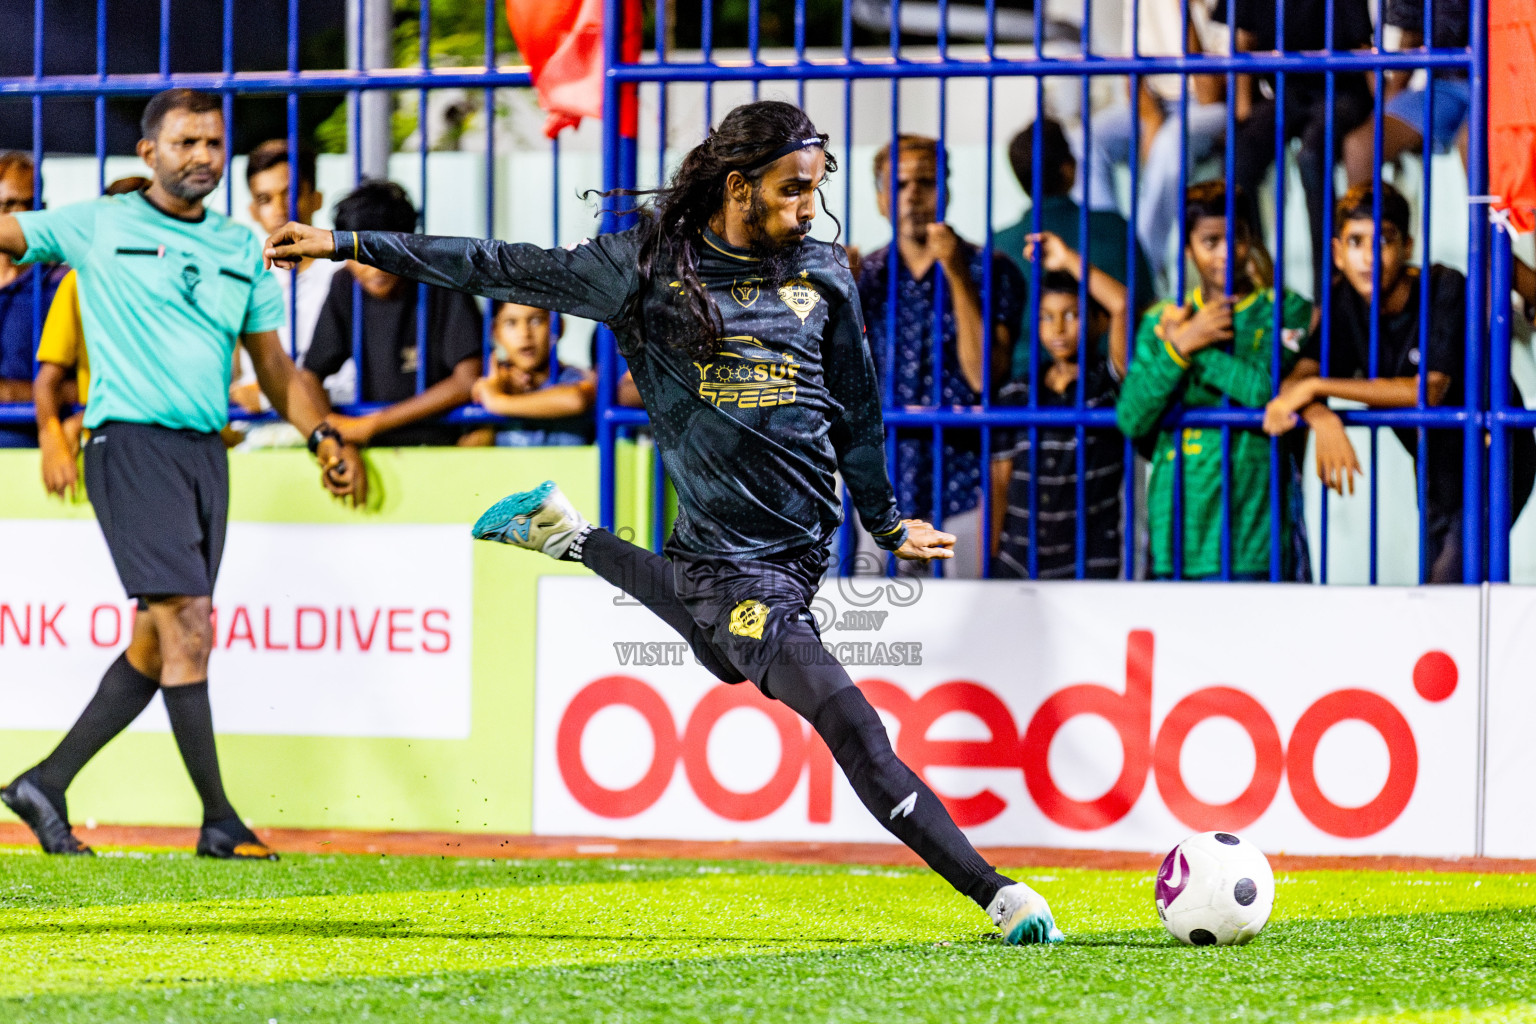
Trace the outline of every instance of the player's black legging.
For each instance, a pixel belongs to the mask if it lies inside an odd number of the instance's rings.
[[[977,853],[928,786],[897,757],[877,713],[843,668],[822,645],[806,615],[783,624],[780,643],[757,684],[765,693],[781,701],[809,721],[825,742],[859,798],[878,821],[955,888],[985,908],[1000,887],[1011,883]],[[683,636],[705,667],[727,683],[738,683],[748,678],[711,640],[709,627],[696,621],[676,594],[673,564],[667,559],[620,539],[604,529],[593,529],[585,539],[581,561],[599,576],[637,599]]]

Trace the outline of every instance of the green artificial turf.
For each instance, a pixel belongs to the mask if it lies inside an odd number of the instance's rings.
[[[675,861],[507,861],[293,855],[276,864],[227,864],[172,854],[130,853],[79,861],[6,850],[0,861],[0,1021],[78,1022],[503,1021],[870,1021],[1150,1021],[1536,1022],[1536,876],[1316,872],[1281,875],[1275,917],[1255,943],[1243,948],[1186,948],[1167,937],[1155,919],[1149,874],[1059,869],[1018,872],[1050,898],[1068,940],[1057,947],[1008,948],[995,941],[983,913],[923,870]]]

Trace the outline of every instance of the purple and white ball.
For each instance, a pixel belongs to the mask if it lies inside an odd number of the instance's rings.
[[[1187,945],[1240,945],[1249,942],[1266,925],[1273,907],[1275,889],[1272,871],[1266,857],[1252,844],[1229,832],[1209,832],[1190,836],[1167,854],[1156,876],[1154,895],[1158,915],[1168,932]]]

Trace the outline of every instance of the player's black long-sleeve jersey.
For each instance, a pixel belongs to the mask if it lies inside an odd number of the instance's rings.
[[[483,240],[378,232],[358,233],[359,260],[412,280],[605,322],[612,328],[649,414],[658,449],[678,494],[680,511],[669,547],[692,554],[753,558],[800,553],[829,539],[843,518],[834,475],[840,468],[866,529],[888,550],[899,546],[905,536],[886,469],[880,399],[854,281],[830,244],[806,239],[787,283],[775,288],[757,277],[755,259],[706,232],[698,271],[722,315],[725,330],[714,356],[690,359],[665,342],[688,327],[679,284],[659,269],[647,288],[638,270],[639,228],[561,249]]]

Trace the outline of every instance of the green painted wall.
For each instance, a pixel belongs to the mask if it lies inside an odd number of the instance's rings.
[[[261,826],[289,827],[526,832],[530,830],[536,588],[539,575],[584,573],[580,567],[499,545],[477,544],[473,564],[472,728],[468,740],[251,735],[224,735],[218,739],[226,786],[238,811]],[[580,509],[596,519],[598,463],[596,448],[542,449],[391,449],[368,453],[372,491],[366,512],[345,507],[322,492],[314,463],[301,451],[264,451],[230,454],[232,520],[295,523],[472,523],[489,504],[510,492],[554,478]],[[201,810],[169,733],[129,732],[114,740],[80,775],[68,793],[72,820],[127,824],[197,824]],[[36,451],[0,451],[0,552],[6,519],[92,518],[90,505],[50,499],[42,493]],[[619,452],[619,521],[647,534],[650,448],[624,445]],[[8,780],[46,754],[60,737],[59,732],[0,730],[0,779]],[[211,684],[218,685],[216,659]]]

